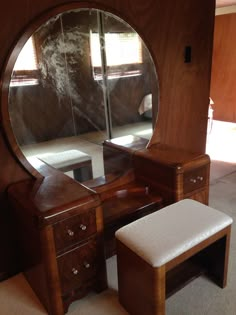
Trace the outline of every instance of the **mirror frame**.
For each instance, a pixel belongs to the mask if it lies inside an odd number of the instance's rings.
[[[10,117],[8,108],[9,104],[9,90],[11,78],[14,66],[20,52],[29,38],[39,27],[55,16],[64,12],[73,10],[74,9],[98,9],[114,15],[121,19],[132,27],[137,33],[143,41],[149,52],[153,62],[157,76],[158,100],[158,105],[160,102],[160,88],[158,73],[158,68],[155,61],[155,57],[148,43],[145,39],[143,35],[133,23],[127,18],[110,7],[92,2],[72,2],[66,4],[58,5],[45,11],[28,24],[20,33],[9,53],[4,64],[1,81],[1,87],[0,91],[1,95],[1,117],[4,135],[9,145],[9,148],[13,154],[18,160],[27,172],[32,176],[36,178],[41,178],[46,177],[41,174],[39,170],[32,166],[21,150],[18,144],[11,125]],[[156,121],[153,121],[153,132],[155,129]],[[154,115],[154,119],[156,119],[156,115]]]

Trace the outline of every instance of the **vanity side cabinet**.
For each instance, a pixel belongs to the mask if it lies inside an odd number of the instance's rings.
[[[210,164],[210,159],[208,155],[195,153],[159,144],[143,150],[137,151],[134,154],[133,160],[135,174],[136,178],[145,183],[148,183],[151,187],[155,188],[163,198],[165,206],[167,205],[185,198],[188,198],[196,200],[207,205],[209,197],[209,186]]]
[[[103,235],[103,220],[100,202],[95,193],[65,176],[58,179],[53,176],[45,179],[40,183],[36,181],[26,181],[11,185],[7,191],[13,214],[18,240],[19,259],[21,263],[21,268],[28,282],[50,315],[62,315],[66,313],[71,302],[84,296],[91,290],[101,291],[107,288],[107,282]],[[67,203],[62,202],[67,199]]]

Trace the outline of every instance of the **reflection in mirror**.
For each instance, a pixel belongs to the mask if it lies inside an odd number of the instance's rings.
[[[129,135],[139,136],[148,140],[152,136],[153,117],[157,115],[158,97],[158,86],[155,68],[149,52],[139,35],[125,22],[119,18],[109,13],[94,9],[80,9],[71,11],[67,11],[52,18],[35,31],[24,46],[16,61],[12,74],[9,92],[9,113],[13,131],[16,139],[22,151],[30,162],[37,157],[39,163],[45,163],[62,171],[82,182],[94,178],[107,175],[103,160],[104,156],[102,144],[104,140]],[[115,169],[115,163],[111,163],[114,167],[113,173],[124,171]]]

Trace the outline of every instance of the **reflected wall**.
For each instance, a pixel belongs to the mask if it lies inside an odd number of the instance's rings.
[[[31,38],[33,44],[35,63],[35,69],[14,69],[9,92],[9,109],[12,126],[17,141],[20,146],[66,137],[77,136],[83,136],[92,141],[98,142],[118,135],[114,128],[148,120],[152,121],[152,99],[156,100],[153,106],[157,112],[157,94],[157,80],[155,69],[150,55],[144,43],[135,31],[121,19],[105,12],[93,9],[79,9],[60,14],[51,19],[34,32]],[[97,139],[87,134],[97,132]]]
[[[104,140],[132,134],[144,136],[149,140],[152,134],[153,126],[153,114],[157,115],[158,103],[158,83],[155,68],[150,53],[141,38],[132,27],[118,17],[106,12],[95,9],[78,9],[61,13],[50,19],[36,30],[28,40],[22,49],[16,61],[11,78],[9,92],[9,113],[11,124],[15,138],[23,153],[30,162],[36,157],[48,160],[48,155],[52,155],[57,153],[74,150],[87,154],[91,158],[93,178],[106,175],[104,166],[102,144]],[[132,165],[128,162],[124,170],[118,172],[123,173]],[[114,166],[114,174],[117,171]]]

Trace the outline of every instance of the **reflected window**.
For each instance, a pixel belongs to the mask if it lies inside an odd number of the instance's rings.
[[[151,55],[143,41],[136,31],[124,21],[110,13],[94,9],[78,9],[67,11],[54,16],[36,29],[18,56],[12,74],[9,92],[9,114],[13,132],[16,140],[26,158],[38,169],[43,168],[35,160],[44,156],[44,163],[47,164],[44,154],[49,153],[55,158],[62,157],[66,151],[66,160],[70,165],[70,169],[64,170],[67,175],[75,178],[71,162],[71,151],[75,150],[87,156],[92,170],[93,180],[106,176],[112,180],[130,169],[130,163],[120,166],[114,154],[108,150],[104,151],[102,144],[104,140],[122,137],[120,144],[124,144],[138,134],[146,144],[150,138],[153,130],[153,113],[157,113],[158,103],[158,83],[156,71]],[[87,181],[88,177],[84,173],[84,161],[76,160],[76,169],[81,169],[83,175],[79,181]],[[22,38],[11,57],[9,65],[11,71],[15,57],[23,43]],[[55,163],[47,163],[55,168]]]
[[[105,50],[105,54],[107,69],[108,79],[123,77],[135,76],[141,74],[141,65],[143,61],[142,54],[142,44],[140,38],[137,33],[105,33],[102,41],[104,42]],[[102,66],[101,45],[101,41],[99,33],[91,32],[90,37],[91,55],[91,59],[93,70],[94,78],[97,80],[102,79]]]
[[[38,84],[38,78],[37,80],[38,72],[38,65],[36,51],[34,42],[33,37],[30,37],[24,46],[19,55],[16,61],[13,71],[13,76],[11,82],[11,86],[16,86],[33,85]]]

